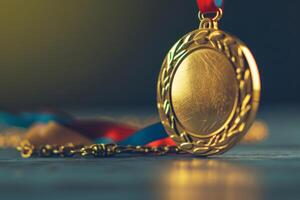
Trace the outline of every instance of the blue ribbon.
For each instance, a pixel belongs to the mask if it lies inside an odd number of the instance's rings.
[[[149,126],[137,132],[133,135],[120,143],[120,145],[145,145],[151,142],[161,139],[165,138],[168,136],[162,124],[160,123],[156,123],[156,124]]]
[[[221,8],[223,4],[223,0],[214,0],[216,6],[220,8]]]
[[[46,124],[52,121],[54,121],[61,124],[66,124],[72,121],[72,119],[71,118],[67,116],[63,116],[50,113],[40,113],[28,112],[24,112],[17,114],[15,114],[7,112],[0,112],[0,124],[4,126],[10,126],[15,127],[28,128],[33,125],[33,124],[38,123]]]

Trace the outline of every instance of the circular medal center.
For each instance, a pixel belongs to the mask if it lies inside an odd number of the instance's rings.
[[[226,56],[215,50],[209,49],[199,49],[188,55],[180,64],[174,76],[172,84],[171,94],[173,109],[178,120],[185,130],[192,134],[199,135],[209,135],[219,130],[229,122],[233,116],[234,110],[236,106],[238,97],[238,86],[233,65]]]

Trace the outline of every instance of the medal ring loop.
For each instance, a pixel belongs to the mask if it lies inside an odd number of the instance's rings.
[[[212,20],[213,21],[219,21],[223,16],[223,11],[220,7],[217,12],[216,12],[214,17],[212,17],[206,16],[206,13],[203,13],[199,12],[198,15],[199,20],[202,21],[203,19],[207,19],[208,18]]]

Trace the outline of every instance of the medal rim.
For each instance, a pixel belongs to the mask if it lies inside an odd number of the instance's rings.
[[[159,77],[157,89],[157,98],[158,104],[157,104],[161,120],[166,131],[175,142],[183,149],[191,153],[203,156],[209,155],[220,154],[225,152],[238,142],[246,133],[251,126],[255,118],[259,105],[261,85],[260,84],[260,76],[256,62],[251,52],[244,43],[234,36],[218,29],[212,29],[200,28],[189,33],[179,40],[172,48],[165,59],[162,66]],[[198,134],[188,132],[184,130],[184,127],[177,118],[172,103],[172,88],[173,80],[177,70],[179,67],[181,62],[191,53],[199,49],[208,48],[218,51],[225,55],[225,53],[215,46],[206,46],[195,40],[194,37],[191,41],[190,37],[200,34],[202,32],[207,32],[211,35],[215,34],[222,34],[234,40],[236,44],[236,50],[244,56],[246,66],[247,66],[245,71],[249,69],[250,74],[251,90],[250,96],[251,100],[251,109],[248,111],[246,119],[242,123],[244,126],[242,131],[238,132],[234,137],[231,135],[230,140],[217,150],[212,151],[210,150],[216,146],[211,144],[202,144],[198,142],[202,139],[208,139],[211,143],[218,133],[231,123],[236,114],[235,111],[232,111],[232,117],[230,116],[219,130],[208,135],[202,136]],[[162,88],[161,86],[163,74],[173,60],[168,60],[173,51],[181,44],[181,47],[191,43],[196,44],[196,48],[192,48],[189,46],[182,56],[181,60],[177,61],[169,79],[166,81],[169,88],[168,94],[164,94],[169,96],[169,110],[172,110],[174,119],[176,123],[169,120],[169,124],[167,124],[167,115],[165,107],[167,102],[163,102],[162,95]],[[237,82],[239,91],[238,93],[236,111],[237,107],[243,106],[239,102],[241,86]],[[237,64],[227,56],[233,67],[237,76]],[[184,131],[181,133],[176,133],[178,123]],[[185,138],[182,140],[178,140],[178,138]],[[237,77],[235,81],[239,81]],[[208,39],[203,37],[202,39]],[[198,149],[200,151],[194,151]]]

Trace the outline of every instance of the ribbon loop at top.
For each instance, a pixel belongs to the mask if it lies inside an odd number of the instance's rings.
[[[219,8],[223,8],[224,4],[224,0],[197,0],[197,2],[199,9],[201,13],[208,13],[217,12]]]

